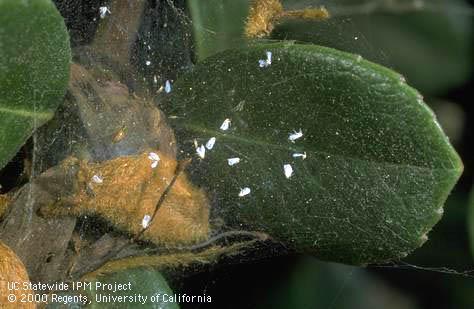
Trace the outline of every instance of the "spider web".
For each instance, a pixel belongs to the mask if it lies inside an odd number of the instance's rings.
[[[166,80],[175,81],[184,72],[190,69],[196,60],[194,54],[197,48],[192,42],[192,38],[196,31],[203,31],[209,41],[225,38],[231,48],[242,43],[242,37],[227,38],[228,32],[220,30],[227,28],[217,28],[203,24],[195,25],[184,1],[163,0],[148,2],[133,47],[130,63],[138,73],[127,77],[127,69],[121,76],[122,80],[130,89],[135,90],[135,79],[140,78],[149,86],[148,95],[159,96]],[[396,59],[391,50],[384,49],[373,40],[373,24],[366,24],[365,17],[376,11],[382,1],[369,1],[362,5],[342,5],[331,9],[331,1],[323,1],[315,3],[326,5],[330,11],[338,12],[334,18],[325,23],[321,32],[316,35],[313,29],[302,32],[304,36],[314,39],[321,44],[361,54],[374,61],[393,67],[397,66]],[[70,122],[54,127],[44,128],[33,135],[31,142],[32,147],[31,156],[32,171],[29,175],[30,182],[47,169],[55,165],[72,153],[77,153],[77,145],[85,139],[83,124],[77,129],[77,119],[65,118]],[[99,7],[108,5],[108,1],[92,1],[84,2],[59,0],[55,2],[65,18],[70,30],[73,46],[79,50],[90,44],[100,22]],[[245,252],[233,258],[224,258],[223,264],[230,265],[254,261],[258,258],[271,258],[287,253],[283,246],[276,250],[273,244],[264,243],[257,246],[255,252]],[[96,237],[108,232],[114,233],[114,227],[101,219],[83,215],[75,226],[81,238]],[[387,265],[373,266],[369,268],[407,269],[440,273],[471,278],[473,271],[458,271],[443,267],[424,267],[402,262]],[[333,265],[328,268],[337,269],[329,275],[343,279],[329,308],[337,308],[339,299],[351,281],[356,268]],[[123,148],[97,149],[89,154],[96,161],[109,159],[114,156],[133,153],[138,148],[132,143]],[[215,243],[227,244],[227,236],[236,236],[243,240],[252,239],[252,235],[222,235],[215,233],[208,244]],[[425,5],[426,10],[438,9],[420,1],[404,1],[400,7],[407,9]],[[473,12],[463,7],[451,6],[452,13],[456,16],[473,16]],[[286,2],[287,7],[293,9],[303,8],[309,5],[314,5],[315,1]],[[276,36],[273,40],[288,38],[291,33],[291,28],[277,28]],[[211,282],[204,284],[204,290],[216,291],[216,283],[211,275],[205,274]],[[29,187],[27,202],[34,203],[35,193],[33,187]],[[115,18],[113,9],[108,17],[120,29],[122,21]],[[352,13],[358,9],[363,18],[348,16],[347,10]],[[98,59],[108,67],[113,66],[109,60]],[[116,46],[112,43],[107,43],[105,47],[113,51]],[[67,107],[62,106],[58,113],[67,113]],[[143,125],[141,135],[150,129]],[[93,120],[99,122],[101,118],[100,114]],[[32,217],[33,207],[27,207]],[[202,271],[199,265],[193,271]],[[151,64],[147,65],[148,59],[152,59]],[[183,290],[190,289],[184,284]],[[327,267],[323,263],[317,267]],[[304,41],[303,36],[297,40]]]

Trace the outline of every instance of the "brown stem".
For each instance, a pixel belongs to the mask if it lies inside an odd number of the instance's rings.
[[[111,0],[108,6],[110,13],[105,16],[101,21],[98,28],[93,42],[91,45],[92,50],[99,55],[106,55],[116,64],[120,66],[128,67],[130,63],[132,48],[137,36],[146,0]]]
[[[6,194],[0,194],[0,220],[6,212],[11,201],[11,197]]]
[[[228,246],[223,247],[215,246],[199,252],[186,252],[163,255],[155,255],[137,256],[121,259],[108,261],[108,262],[92,272],[83,275],[79,280],[87,281],[91,281],[100,276],[113,273],[124,269],[128,269],[138,267],[153,267],[159,270],[167,269],[172,269],[189,267],[196,264],[210,264],[218,261],[219,258],[225,255],[229,256],[238,254],[249,248],[259,240],[251,240],[244,242],[238,243]]]
[[[300,10],[285,11],[281,13],[278,17],[279,18],[297,18],[315,20],[319,20],[328,19],[330,16],[329,12],[323,7],[319,8],[308,8]]]

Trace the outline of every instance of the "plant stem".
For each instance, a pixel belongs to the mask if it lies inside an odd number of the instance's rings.
[[[100,23],[91,47],[93,51],[100,55],[106,55],[116,64],[123,67],[129,67],[132,54],[132,48],[137,36],[146,0],[112,0],[108,7],[111,13],[105,16]]]
[[[128,269],[138,267],[153,267],[159,270],[182,268],[188,267],[199,264],[209,264],[217,262],[219,258],[225,255],[229,256],[238,254],[251,247],[257,240],[251,240],[246,242],[238,243],[229,246],[221,247],[217,246],[211,247],[203,251],[195,253],[191,252],[186,252],[163,255],[153,255],[137,256],[121,259],[108,261],[108,262],[92,272],[84,274],[80,277],[80,280],[91,281],[101,276],[119,271],[124,269]]]

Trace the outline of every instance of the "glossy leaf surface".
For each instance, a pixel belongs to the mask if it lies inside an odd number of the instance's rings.
[[[15,154],[35,129],[51,119],[65,92],[69,75],[69,67],[71,55],[69,43],[69,37],[62,18],[53,3],[49,0],[0,0],[0,169],[4,166]]]
[[[195,158],[189,172],[195,183],[207,189],[215,201],[214,212],[232,228],[263,231],[298,251],[311,252],[323,259],[356,264],[383,261],[404,256],[424,242],[428,231],[440,219],[445,199],[461,173],[462,164],[421,96],[396,73],[357,56],[314,45],[296,45],[279,43],[223,52],[208,59],[176,83],[172,94],[162,107],[176,128],[178,141],[184,154]],[[216,137],[216,145],[201,159],[196,155],[194,138],[199,146],[212,137]],[[267,51],[272,52],[272,64],[259,67],[259,60],[265,60]],[[284,173],[284,164],[291,164],[294,173],[288,179]],[[228,131],[219,129],[226,117],[232,121]],[[288,137],[301,129],[303,136],[293,142]],[[240,157],[240,163],[229,167],[227,158]],[[242,197],[238,195],[247,186],[251,193]],[[306,154],[308,158],[292,157],[295,153]]]

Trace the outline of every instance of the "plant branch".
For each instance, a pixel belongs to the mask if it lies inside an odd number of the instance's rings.
[[[166,269],[172,269],[188,267],[198,264],[208,264],[216,262],[221,256],[225,255],[229,256],[241,253],[244,250],[259,240],[250,240],[250,241],[238,243],[228,246],[223,247],[215,246],[209,248],[204,251],[198,252],[197,253],[189,252],[176,253],[164,255],[154,255],[138,256],[122,259],[109,261],[94,271],[86,274],[81,277],[81,280],[87,281],[91,281],[95,279],[99,276],[110,274],[125,269],[140,267],[153,267],[159,270]]]
[[[101,21],[98,28],[91,47],[94,52],[100,55],[107,55],[112,61],[120,66],[129,67],[132,54],[132,48],[136,39],[146,1],[144,0],[112,0],[109,5],[110,14],[105,16]]]

